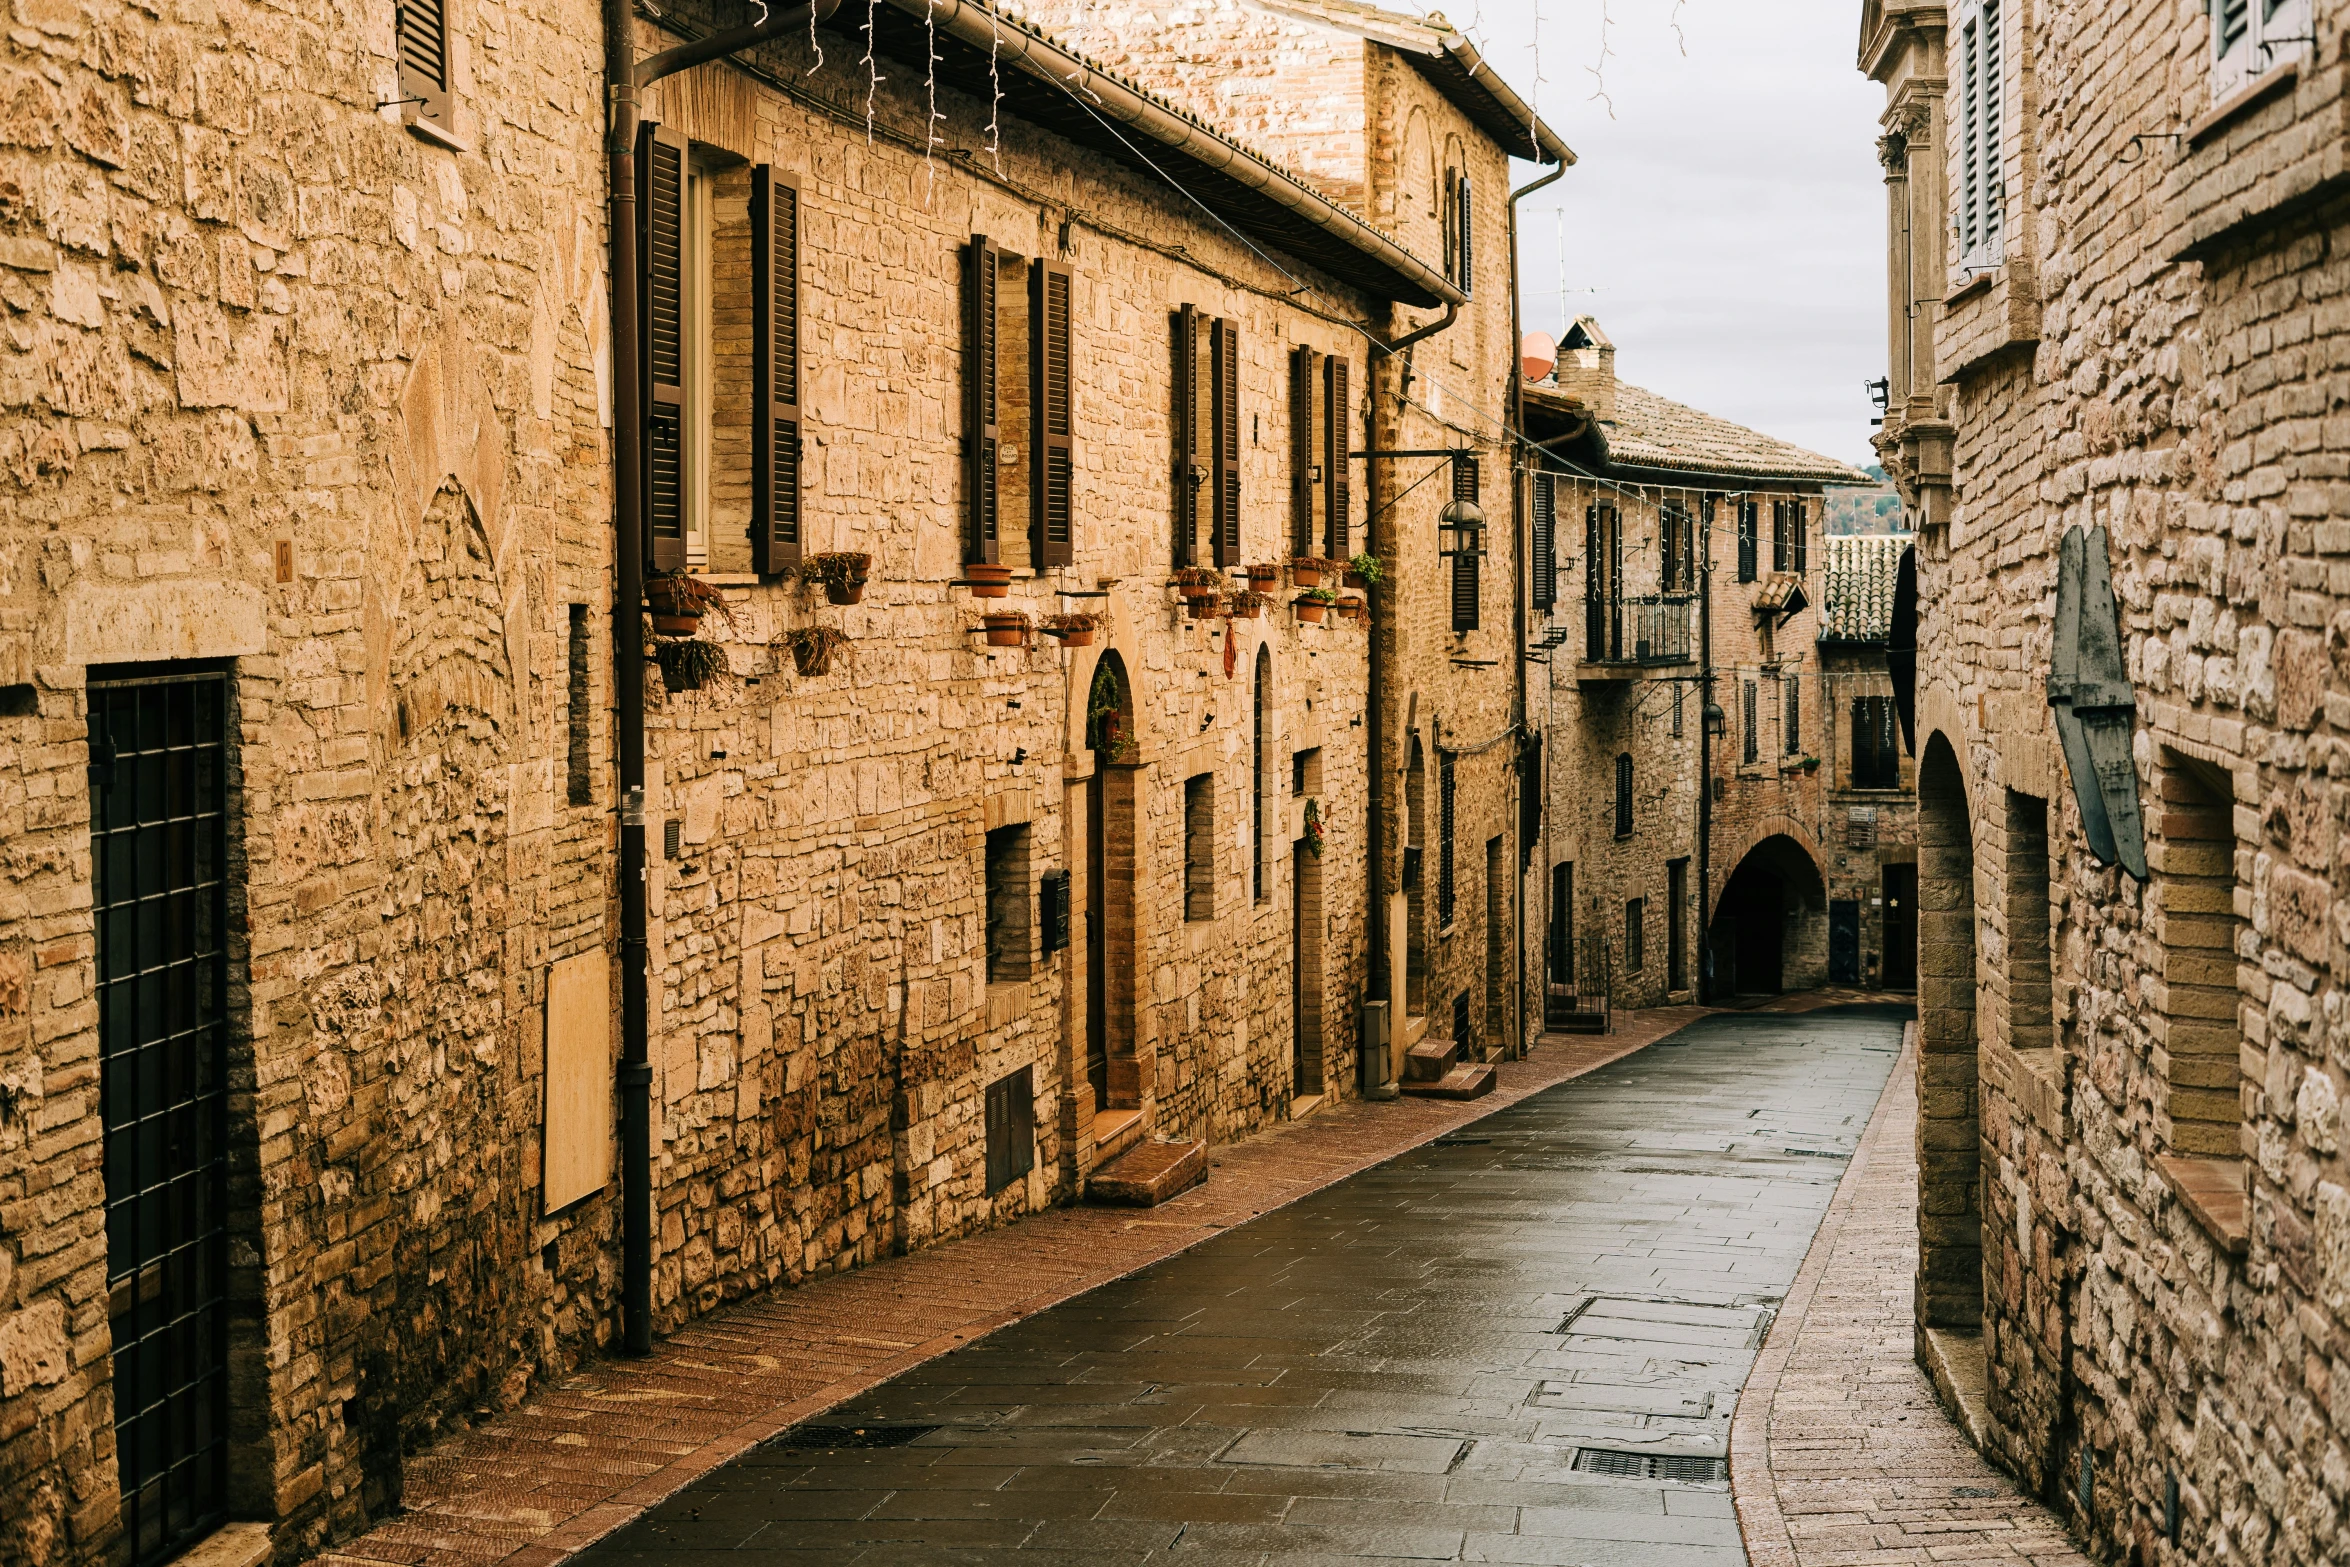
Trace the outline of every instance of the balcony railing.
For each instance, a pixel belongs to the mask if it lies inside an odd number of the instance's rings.
[[[1658,665],[1688,662],[1694,659],[1693,629],[1696,599],[1693,593],[1598,597],[1585,599],[1586,630],[1585,661],[1595,663]]]

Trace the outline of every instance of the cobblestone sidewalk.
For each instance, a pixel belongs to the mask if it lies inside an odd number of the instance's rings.
[[[1913,1279],[1917,1260],[1915,1026],[1904,1054],[1739,1400],[1731,1435],[1732,1487],[1752,1567],[1889,1567],[1893,1564],[2031,1564],[2035,1567],[2089,1567],[2057,1518],[1981,1457],[1947,1417],[1913,1358]]]
[[[1548,1038],[1528,1060],[1503,1064],[1498,1090],[1480,1101],[1343,1102],[1244,1142],[1216,1149],[1208,1183],[1148,1212],[1082,1207],[1055,1210],[1008,1227],[739,1303],[683,1328],[642,1361],[598,1360],[507,1413],[408,1462],[405,1512],[319,1559],[337,1567],[548,1567],[611,1531],[757,1443],[966,1342],[1156,1261],[1553,1085],[1622,1058],[1708,1013],[1691,1007],[1620,1014],[1614,1035]]]

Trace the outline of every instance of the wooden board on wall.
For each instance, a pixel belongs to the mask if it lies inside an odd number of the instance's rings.
[[[543,1210],[551,1213],[602,1190],[611,1177],[613,1130],[612,1004],[608,955],[600,947],[552,965],[547,991],[543,1151]]]

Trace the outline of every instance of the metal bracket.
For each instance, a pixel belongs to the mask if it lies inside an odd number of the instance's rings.
[[[2048,693],[2088,846],[2100,863],[2117,864],[2140,882],[2148,879],[2138,781],[2132,745],[2136,706],[2122,654],[2104,527],[2083,532],[2077,525],[2066,532],[2061,544]]]

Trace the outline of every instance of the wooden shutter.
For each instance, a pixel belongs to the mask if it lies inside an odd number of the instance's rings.
[[[1195,307],[1185,304],[1173,317],[1174,384],[1172,409],[1174,510],[1173,563],[1178,567],[1196,564],[1198,542],[1199,490],[1206,477],[1201,462],[1199,418],[1200,387],[1199,346],[1199,316]]]
[[[1459,176],[1455,206],[1458,234],[1456,241],[1458,284],[1464,295],[1474,294],[1472,185],[1469,175]]]
[[[974,563],[996,563],[1000,558],[999,474],[998,251],[984,235],[974,235],[965,252],[964,372],[967,560]]]
[[[1792,571],[1798,574],[1806,573],[1808,565],[1807,513],[1806,505],[1799,501],[1788,502],[1790,532],[1792,540]]]
[[[1614,835],[1619,837],[1630,836],[1634,826],[1633,776],[1633,759],[1629,753],[1619,753],[1614,763]]]
[[[1800,752],[1800,685],[1798,677],[1791,675],[1784,677],[1782,688],[1782,741],[1784,754],[1794,755]]]
[[[1478,628],[1481,591],[1481,559],[1474,550],[1453,554],[1451,625],[1456,633]],[[1463,457],[1452,462],[1452,494],[1454,499],[1474,503],[1478,500],[1479,468],[1475,457]]]
[[[445,0],[396,0],[396,18],[399,97],[414,101],[415,118],[445,125],[449,121],[448,58]]]
[[[1213,561],[1219,567],[1231,567],[1241,561],[1241,460],[1239,394],[1240,342],[1237,323],[1218,317],[1212,327],[1213,390],[1211,400],[1213,439]]]
[[[683,257],[688,141],[675,131],[649,123],[641,126],[637,154],[640,277],[640,355],[646,425],[643,466],[645,539],[650,567],[657,571],[680,570],[687,564],[685,525],[684,330]]]
[[[752,545],[755,570],[768,576],[788,572],[800,563],[804,547],[802,477],[800,255],[801,251],[800,188],[795,175],[762,164],[752,171],[750,214],[752,233]]]
[[[1312,347],[1298,346],[1292,350],[1290,396],[1292,495],[1290,542],[1293,555],[1306,555],[1314,552],[1318,505],[1315,470],[1322,457],[1324,444],[1317,421],[1320,385],[1319,362],[1321,357]]]
[[[1031,266],[1030,285],[1032,437],[1031,520],[1033,558],[1046,569],[1073,565],[1073,459],[1072,272],[1065,266],[1041,260]]]
[[[1555,475],[1539,472],[1532,475],[1532,603],[1537,610],[1549,611],[1555,604],[1555,536],[1556,526]]]
[[[1333,356],[1324,360],[1323,489],[1327,508],[1326,555],[1342,561],[1351,559],[1351,496],[1349,442],[1351,419],[1350,361]]]
[[[1758,503],[1751,501],[1740,501],[1738,517],[1738,582],[1750,583],[1756,580],[1758,573]]]

